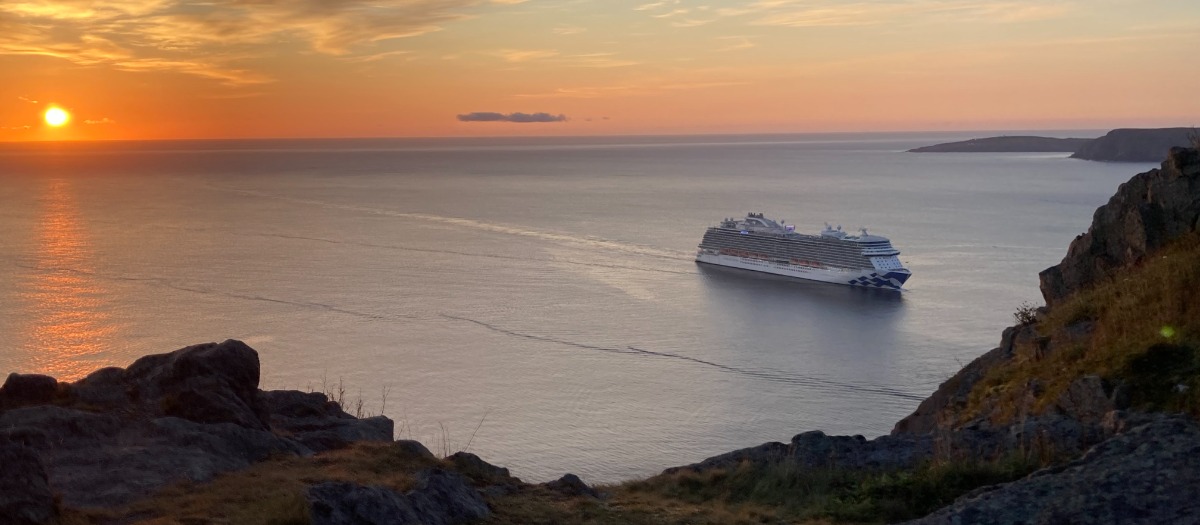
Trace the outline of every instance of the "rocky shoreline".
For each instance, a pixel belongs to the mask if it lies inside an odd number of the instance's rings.
[[[785,443],[769,443],[723,454],[634,483],[649,491],[589,487],[573,474],[547,484],[529,485],[472,454],[461,452],[439,459],[417,441],[394,440],[394,422],[383,416],[355,418],[321,393],[259,390],[259,354],[241,341],[203,344],[139,359],[126,368],[103,368],[72,384],[35,374],[10,374],[0,393],[0,524],[101,523],[232,523],[231,518],[171,518],[175,503],[137,507],[171,489],[178,500],[245,471],[249,487],[272,475],[295,486],[296,500],[282,499],[285,508],[254,522],[331,524],[582,523],[683,523],[776,522],[774,516],[734,516],[721,507],[702,520],[696,506],[685,512],[675,509],[685,498],[673,492],[669,500],[646,499],[656,486],[717,486],[740,473],[766,472],[781,466],[789,476],[807,472],[828,476],[882,476],[900,479],[933,466],[998,463],[1015,457],[1039,467],[998,483],[976,482],[911,524],[982,523],[1200,523],[1200,501],[1192,496],[1200,478],[1200,428],[1189,389],[1197,386],[1195,334],[1167,334],[1166,350],[1146,350],[1194,359],[1165,384],[1169,405],[1147,404],[1137,390],[1147,384],[1109,371],[1057,371],[1057,387],[1044,379],[999,374],[1018,365],[1038,367],[1104,344],[1101,318],[1084,314],[1060,325],[1053,323],[1079,294],[1125,280],[1160,259],[1161,250],[1200,239],[1200,151],[1176,147],[1161,168],[1133,177],[1096,213],[1089,231],[1075,239],[1062,263],[1040,274],[1046,304],[1003,332],[1000,346],[980,356],[944,383],[886,436],[870,439],[805,431]],[[702,491],[688,504],[701,506],[714,497]],[[1161,406],[1193,407],[1188,414],[1170,413]],[[724,493],[735,502],[745,495]]]

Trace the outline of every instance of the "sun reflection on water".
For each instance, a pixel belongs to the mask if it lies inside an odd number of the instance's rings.
[[[34,371],[69,381],[79,379],[95,368],[103,365],[101,356],[111,345],[115,328],[109,319],[106,302],[107,291],[94,276],[94,258],[72,186],[67,180],[49,180],[40,201],[42,210],[36,234],[35,267],[30,270],[22,295],[29,305],[31,321],[25,332],[24,345]]]

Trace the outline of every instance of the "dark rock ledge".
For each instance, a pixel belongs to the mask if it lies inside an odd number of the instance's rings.
[[[179,482],[208,482],[221,473],[242,469],[276,455],[304,457],[365,442],[391,442],[391,454],[425,466],[415,473],[416,487],[404,494],[387,487],[361,485],[343,481],[310,481],[305,496],[311,524],[401,524],[450,525],[487,518],[491,512],[487,498],[502,497],[526,490],[552,492],[567,497],[600,498],[601,494],[572,475],[541,485],[529,485],[475,455],[463,451],[440,460],[418,441],[393,441],[394,423],[385,416],[355,418],[321,393],[258,390],[260,367],[257,351],[237,340],[186,347],[171,353],[145,356],[126,368],[104,368],[75,383],[64,383],[43,375],[11,373],[0,390],[0,525],[55,524],[67,509],[117,509]]]

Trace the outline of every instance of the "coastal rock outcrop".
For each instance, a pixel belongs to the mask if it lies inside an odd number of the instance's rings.
[[[594,489],[586,484],[576,475],[568,473],[556,480],[542,484],[548,489],[563,495],[570,496],[584,496],[597,499],[601,499],[602,495]]]
[[[241,469],[277,454],[307,456],[317,451],[344,447],[356,441],[392,441],[394,423],[385,417],[356,419],[321,394],[258,391],[260,368],[257,352],[238,340],[185,347],[173,352],[142,357],[125,369],[112,367],[99,370],[75,383],[61,383],[45,376],[12,374],[6,382],[0,404],[0,441],[18,444],[32,450],[45,470],[49,484],[61,497],[63,503],[72,507],[114,507],[142,498],[176,481],[209,481],[219,473]]]
[[[211,343],[187,347],[170,353],[146,356],[136,361],[126,369],[122,378],[133,402],[139,403],[145,412],[178,417],[201,423],[231,423],[247,428],[265,430],[269,428],[267,413],[257,395],[260,370],[258,353],[240,341],[228,340],[219,344]]]
[[[1039,471],[1021,480],[1001,485],[982,488],[961,498],[953,504],[921,519],[911,521],[908,525],[954,525],[968,523],[982,525],[1050,524],[1069,523],[1102,525],[1135,524],[1193,523],[1200,521],[1200,501],[1195,496],[1195,487],[1200,486],[1200,424],[1179,417],[1159,416],[1153,422],[1139,426],[1097,445],[1080,458],[1064,465]]]
[[[7,408],[36,404],[43,404],[52,402],[59,394],[58,382],[55,378],[38,374],[25,374],[11,373],[0,388],[0,410]]]
[[[258,395],[268,413],[271,427],[278,432],[282,432],[315,452],[344,448],[355,442],[366,441],[391,442],[394,436],[394,422],[385,416],[357,418],[347,413],[335,402],[329,400],[324,394],[312,392],[288,391],[261,391]]]
[[[58,510],[44,469],[36,453],[32,450],[18,444],[0,441],[0,523],[8,525],[44,525],[57,522]]]
[[[666,469],[662,474],[671,474],[684,470],[700,472],[716,469],[729,469],[745,462],[761,464],[788,462],[802,468],[835,468],[857,470],[891,470],[912,467],[932,457],[934,441],[930,436],[911,435],[883,436],[870,440],[862,436],[830,436],[820,431],[810,431],[795,435],[788,444],[774,442],[731,452],[708,458],[696,464]]]
[[[1041,290],[1048,306],[1052,307],[1070,294],[1102,280],[1111,278],[1121,269],[1137,263],[1172,240],[1200,228],[1200,153],[1197,149],[1175,148],[1160,168],[1137,175],[1122,185],[1108,203],[1097,210],[1090,229],[1071,243],[1066,256],[1059,264],[1040,273]]]
[[[326,482],[313,485],[307,492],[312,525],[453,525],[490,516],[490,511],[481,494],[469,485],[463,477],[453,472],[437,469],[428,469],[418,473],[418,487],[403,494],[382,486],[364,486],[346,482]]]
[[[1192,128],[1159,128],[1155,129],[1116,129],[1099,138],[1090,141],[1076,150],[1072,157],[1085,160],[1127,162],[1155,162],[1161,160],[1172,147],[1187,147],[1197,131]]]

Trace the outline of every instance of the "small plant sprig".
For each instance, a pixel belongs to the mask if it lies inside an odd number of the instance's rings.
[[[1018,324],[1023,325],[1033,324],[1036,320],[1038,307],[1029,301],[1025,301],[1024,300],[1013,315]]]

